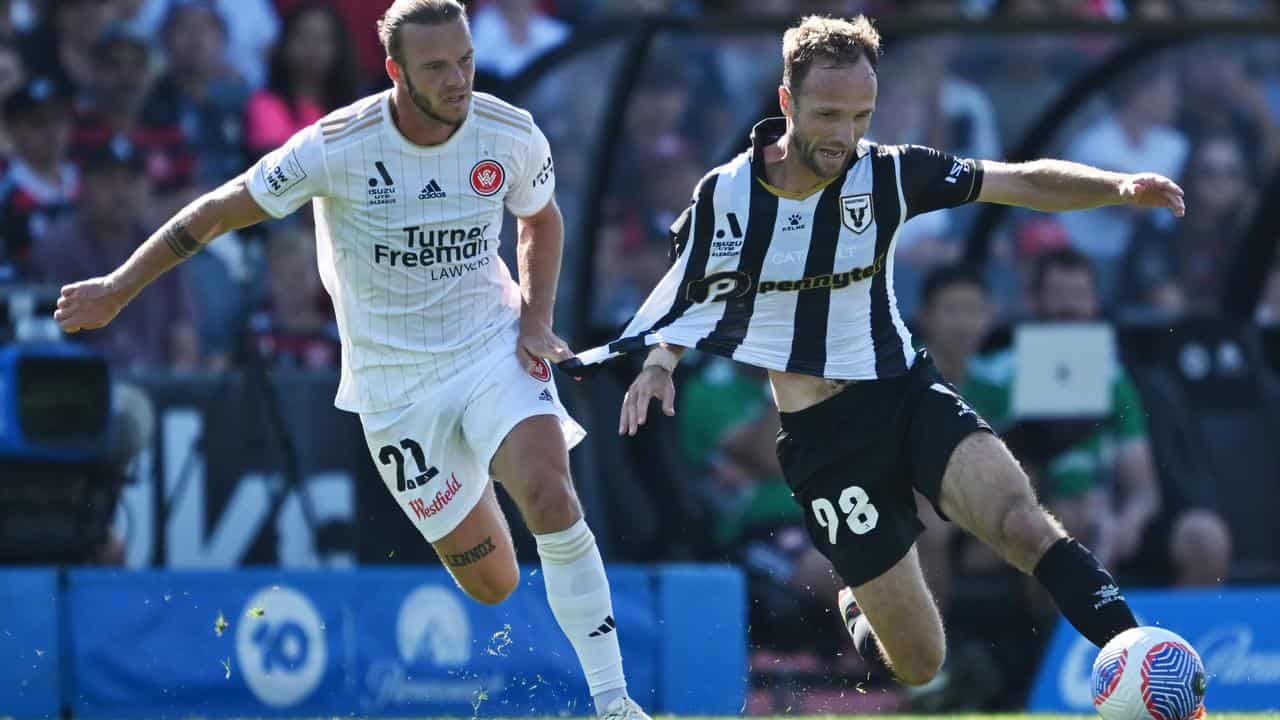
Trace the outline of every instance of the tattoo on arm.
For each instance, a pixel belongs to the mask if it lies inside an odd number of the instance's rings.
[[[173,222],[163,230],[162,238],[174,255],[180,258],[187,258],[201,250],[203,246],[189,231],[186,224],[179,218]]]
[[[448,566],[453,567],[461,567],[475,563],[494,551],[496,547],[490,536],[478,545],[462,553],[450,554],[445,555],[443,559]]]

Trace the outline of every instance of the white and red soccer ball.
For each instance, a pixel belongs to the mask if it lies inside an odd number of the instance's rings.
[[[1126,631],[1113,638],[1099,653],[1093,665],[1092,682],[1095,709],[1104,720],[1189,720],[1196,717],[1203,703],[1207,678],[1202,660],[1191,644],[1175,633],[1156,627],[1138,627]]]

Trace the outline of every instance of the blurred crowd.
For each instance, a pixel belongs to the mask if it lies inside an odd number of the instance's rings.
[[[0,282],[60,283],[109,270],[172,213],[328,112],[387,84],[374,25],[385,3],[356,0],[0,0]],[[1076,118],[1054,149],[1058,155],[1121,170],[1150,169],[1184,181],[1192,211],[1182,224],[1160,215],[1108,210],[1058,217],[1014,213],[996,234],[989,274],[999,318],[1024,314],[1025,271],[1035,254],[1054,247],[1077,246],[1097,261],[1105,306],[1118,312],[1172,314],[1213,308],[1222,287],[1221,278],[1261,180],[1280,154],[1280,50],[1272,43],[1205,40],[1136,68]],[[594,240],[595,296],[586,333],[607,332],[627,318],[667,266],[667,229],[702,173],[742,145],[751,121],[769,112],[778,73],[777,37],[763,33],[659,35],[631,95],[604,193],[593,210],[602,215]],[[1260,0],[751,0],[479,0],[470,4],[480,87],[509,90],[532,108],[554,143],[571,235],[579,229],[599,155],[588,142],[608,93],[576,93],[618,56],[589,52],[528,88],[510,82],[534,62],[588,29],[615,27],[611,17],[658,13],[716,18],[868,12],[878,17],[1159,19],[1274,16],[1276,7]],[[91,338],[122,368],[219,369],[241,363],[248,342],[278,365],[332,368],[338,357],[330,305],[314,278],[307,212],[290,221],[222,237],[154,291],[168,300],[128,311],[117,327]],[[958,154],[999,159],[1070,80],[1118,45],[1117,37],[993,36],[961,44],[954,35],[932,35],[888,46],[874,141],[928,143]],[[960,257],[974,208],[920,217],[904,228],[896,274],[904,315],[913,318],[920,282],[928,268]],[[1280,319],[1279,274],[1258,313],[1263,320]],[[569,267],[581,256],[582,241],[569,243]]]

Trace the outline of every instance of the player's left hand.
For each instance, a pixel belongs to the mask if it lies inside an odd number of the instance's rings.
[[[537,368],[539,359],[545,359],[553,363],[573,356],[566,342],[555,334],[548,324],[531,319],[522,319],[516,349],[517,355],[523,367],[532,374]]]
[[[1171,180],[1161,175],[1152,173],[1142,173],[1127,176],[1121,184],[1120,192],[1122,200],[1127,204],[1142,208],[1167,208],[1177,217],[1182,217],[1185,213],[1185,203],[1183,189]]]

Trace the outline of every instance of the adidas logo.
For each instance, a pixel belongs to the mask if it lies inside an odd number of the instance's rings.
[[[548,389],[544,389],[539,396],[539,399],[544,401],[551,402],[554,400]]]
[[[616,626],[614,619],[611,615],[606,617],[603,623],[594,631],[589,634],[589,637],[598,637],[606,635],[614,630]]]
[[[428,199],[439,199],[447,197],[447,195],[434,178],[420,191],[418,198],[423,200]]]

